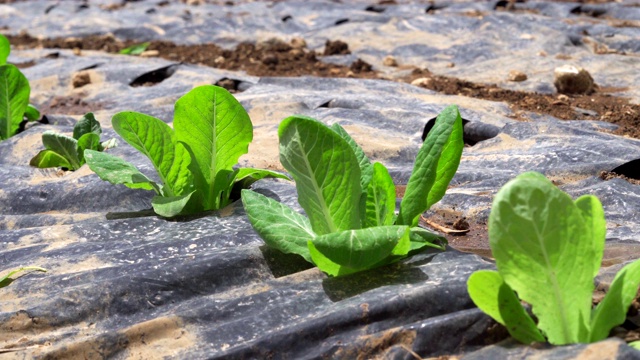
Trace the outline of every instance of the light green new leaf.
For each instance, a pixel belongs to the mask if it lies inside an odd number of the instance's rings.
[[[314,245],[311,241],[308,241],[308,248],[311,255],[312,261],[320,270],[331,276],[342,276],[358,272],[367,269],[354,269],[344,266],[342,266],[334,262],[321,253]]]
[[[344,139],[352,149],[357,158],[358,162],[361,172],[361,187],[365,192],[373,175],[373,166],[368,158],[362,149],[353,139],[340,124],[334,123],[330,128]]]
[[[86,134],[93,133],[99,136],[101,135],[102,131],[100,124],[95,118],[94,113],[86,113],[75,125],[73,131],[73,139],[79,140],[82,136]]]
[[[205,209],[219,209],[221,193],[228,190],[230,184],[228,175],[233,171],[232,167],[236,164],[240,156],[247,153],[249,144],[253,137],[252,125],[248,115],[240,103],[226,90],[220,87],[207,85],[195,88],[178,100],[175,105],[174,126],[177,140],[186,144],[193,157],[192,169],[197,187],[202,190],[203,201]]]
[[[638,350],[640,350],[640,341],[636,341],[626,344]]]
[[[586,223],[586,229],[591,231],[590,237],[593,243],[594,258],[593,263],[593,278],[598,274],[601,264],[604,250],[606,235],[606,223],[604,211],[601,203],[595,196],[589,195],[584,195],[575,200],[575,204],[581,211]]]
[[[138,55],[142,53],[149,47],[150,43],[151,42],[143,42],[145,43],[136,44],[120,50],[118,54],[131,55]]]
[[[366,207],[364,227],[384,226],[393,225],[395,212],[396,198],[395,186],[392,179],[387,170],[380,162],[373,165],[373,174],[368,184],[366,196]]]
[[[42,135],[42,141],[45,148],[54,151],[65,158],[71,166],[72,171],[81,167],[80,159],[78,155],[78,143],[76,139],[51,131],[45,131]]]
[[[623,323],[630,305],[636,296],[640,285],[640,260],[637,260],[632,263],[627,265],[617,273],[610,287],[603,300],[599,303],[594,312],[591,321],[591,325],[590,342],[596,342],[607,338],[612,328]]]
[[[226,206],[230,201],[230,196],[239,194],[242,189],[247,189],[254,183],[259,180],[266,178],[279,178],[289,180],[289,177],[281,173],[269,170],[249,168],[238,168],[231,175],[231,188],[223,193],[223,197],[222,206]]]
[[[316,234],[322,235],[345,230],[361,228],[360,213],[360,199],[362,192],[360,181],[361,174],[357,158],[349,144],[335,132],[319,121],[303,116],[291,116],[282,121],[279,127],[280,149],[280,161],[293,177],[296,183],[299,202],[309,217],[312,227]]]
[[[529,344],[533,342],[543,342],[547,341],[537,328],[534,322],[524,309],[513,290],[505,283],[499,273],[493,271],[481,270],[473,273],[469,278],[467,283],[468,287],[468,293],[475,304],[484,312],[489,315],[495,320],[506,327],[512,337],[525,344]]]
[[[158,195],[163,194],[157,184],[143,174],[132,164],[115,156],[101,152],[86,149],[84,153],[85,159],[91,170],[97,174],[102,180],[110,182],[112,184],[123,184],[131,188],[137,189],[154,190]]]
[[[43,268],[39,267],[31,266],[29,267],[22,267],[15,270],[10,271],[9,273],[1,277],[0,278],[0,288],[4,287],[8,285],[7,279],[19,272],[28,271],[32,270],[35,271],[47,272],[47,270]]]
[[[39,111],[34,105],[30,104],[28,104],[26,108],[24,113],[24,117],[29,121],[36,121],[40,119],[41,115]]]
[[[6,64],[7,59],[10,53],[10,43],[8,39],[3,35],[0,34],[0,65],[2,65]]]
[[[117,146],[117,140],[115,138],[102,142],[101,143],[98,149],[98,151],[104,151],[108,149],[113,148]]]
[[[242,201],[249,220],[254,228],[265,242],[269,246],[285,253],[290,253],[297,254],[305,258],[306,261],[312,262],[307,243],[316,237],[307,218],[285,205],[265,196],[250,190],[242,190]]]
[[[312,242],[315,248],[329,259],[337,264],[354,269],[366,269],[388,257],[399,242],[401,238],[408,237],[409,229],[407,226],[380,226],[378,227],[354,230],[349,230],[317,236]]]
[[[505,185],[495,197],[489,220],[490,245],[499,271],[504,280],[521,298],[532,306],[532,311],[539,320],[538,326],[546,335],[550,343],[558,345],[588,341],[588,327],[591,316],[591,297],[593,288],[594,245],[581,210],[575,204],[570,197],[542,176],[525,173]]]
[[[113,128],[124,140],[149,158],[157,172],[164,186],[162,196],[170,197],[182,195],[188,189],[191,182],[188,168],[190,157],[183,147],[177,145],[173,130],[165,123],[154,117],[145,114],[133,112],[121,112],[114,115],[112,122]]]
[[[414,226],[418,224],[420,214],[427,210],[444,196],[446,190],[458,167],[464,145],[463,138],[462,120],[456,106],[452,105],[444,109],[438,116],[434,126],[427,137],[418,153],[411,176],[410,176],[400,208],[397,224]]]
[[[190,193],[178,196],[168,197],[160,196],[156,195],[152,200],[152,206],[155,213],[161,216],[169,218],[181,214],[186,207],[190,199],[194,192],[190,192]]]
[[[14,135],[18,130],[29,101],[30,91],[30,87],[28,81],[18,68],[10,64],[0,66],[0,140],[6,139]]]
[[[46,149],[41,151],[35,156],[30,160],[30,165],[39,168],[66,167],[64,168],[72,169],[72,167],[69,163],[65,158],[54,151]]]

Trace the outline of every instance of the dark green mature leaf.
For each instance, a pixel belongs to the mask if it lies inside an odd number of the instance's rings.
[[[640,285],[640,260],[636,260],[626,266],[618,272],[604,298],[598,305],[593,313],[591,320],[591,325],[590,342],[596,342],[601,340],[607,338],[612,328],[621,324],[625,321],[628,310],[632,302],[636,296]]]
[[[393,250],[402,238],[409,236],[409,228],[406,226],[380,226],[378,227],[337,232],[318,236],[312,240],[314,247],[329,259],[337,264],[354,269],[366,269],[390,256]]]
[[[526,173],[505,184],[495,197],[489,220],[489,230],[490,244],[497,268],[505,282],[525,301],[531,304],[533,312],[539,320],[538,326],[546,335],[550,343],[557,345],[589,341],[589,320],[591,316],[591,296],[594,288],[593,271],[597,258],[594,253],[595,248],[589,224],[584,219],[583,212],[568,196],[540,174]]]
[[[30,160],[30,165],[39,168],[64,167],[69,169],[73,168],[65,158],[54,151],[46,149],[41,151],[35,156]]]
[[[100,139],[99,135],[92,133],[88,133],[81,136],[78,141],[78,147],[77,151],[79,156],[80,164],[85,164],[84,157],[84,150],[94,150],[99,151],[100,145]]]
[[[166,217],[173,217],[182,213],[185,208],[186,208],[189,201],[194,192],[190,192],[190,193],[178,196],[168,197],[160,196],[156,195],[152,200],[152,206],[155,213],[161,216]]]
[[[267,245],[283,252],[297,254],[305,258],[306,261],[312,262],[307,243],[316,237],[307,218],[285,205],[272,199],[250,190],[242,190],[242,201],[248,217],[252,225]]]
[[[65,158],[71,166],[72,171],[81,167],[80,159],[78,155],[78,144],[77,140],[65,135],[60,134],[52,131],[45,131],[42,135],[42,141],[45,148],[54,151]]]
[[[31,270],[36,271],[47,272],[47,270],[40,267],[30,266],[28,267],[22,267],[18,269],[10,271],[9,273],[1,277],[0,278],[0,288],[7,286],[7,285],[11,283],[6,280],[17,273],[25,271],[29,271]]]
[[[162,189],[162,196],[170,197],[183,195],[189,189],[191,182],[191,176],[187,168],[191,160],[189,155],[182,145],[177,144],[173,130],[167,124],[156,118],[145,114],[133,112],[122,112],[115,115],[112,120],[113,128],[123,139],[150,159],[164,185]]]
[[[515,293],[504,281],[498,272],[485,270],[481,270],[473,273],[468,280],[468,293],[475,304],[484,312],[489,315],[495,320],[506,327],[512,337],[525,344],[529,344],[533,342],[543,342],[547,341],[537,328],[535,323],[523,308]]]
[[[30,91],[30,87],[28,81],[18,68],[10,64],[0,66],[0,140],[6,139],[14,135],[18,130],[29,101]]]
[[[360,199],[362,192],[360,184],[360,170],[357,159],[352,149],[344,139],[325,125],[311,118],[300,116],[292,116],[283,120],[279,127],[280,149],[280,161],[293,177],[296,182],[299,202],[309,217],[313,229],[317,234],[322,235],[340,231],[360,228]]]
[[[175,105],[174,126],[177,140],[186,144],[187,149],[191,152],[194,160],[191,167],[196,187],[202,191],[204,209],[217,209],[226,204],[221,204],[221,194],[230,188],[230,176],[233,171],[232,167],[236,164],[240,156],[247,153],[249,144],[253,137],[252,125],[248,115],[240,103],[226,89],[215,86],[201,86],[192,90],[177,101]]]
[[[26,108],[24,113],[24,117],[29,121],[35,121],[39,120],[41,116],[40,112],[34,105],[30,104],[28,104]]]
[[[401,203],[397,224],[414,226],[418,224],[420,214],[427,210],[444,196],[446,190],[458,167],[464,144],[462,138],[463,133],[461,117],[456,106],[452,105],[444,109],[438,116],[434,126],[427,137],[418,153],[411,176],[406,187],[405,194]]]
[[[395,212],[396,198],[395,186],[392,179],[387,170],[380,162],[373,165],[373,173],[367,189],[366,198],[366,207],[364,227],[384,226],[393,225]]]
[[[91,170],[95,172],[102,180],[107,181],[113,184],[123,184],[131,188],[136,188],[148,190],[153,190],[160,195],[162,193],[158,185],[139,171],[134,165],[113,155],[87,149],[84,153],[85,159]]]
[[[75,125],[73,131],[73,138],[78,140],[84,135],[89,133],[93,133],[99,136],[101,135],[102,131],[100,124],[95,118],[94,113],[86,113]]]
[[[0,34],[0,65],[5,65],[8,57],[10,53],[10,43],[8,39],[3,35]]]

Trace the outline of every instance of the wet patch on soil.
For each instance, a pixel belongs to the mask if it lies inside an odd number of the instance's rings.
[[[463,252],[474,253],[486,258],[492,258],[492,254],[489,245],[487,224],[479,222],[475,219],[465,218],[462,213],[450,211],[438,211],[425,217],[427,222],[421,221],[421,225],[426,228],[442,233],[442,231],[434,228],[427,223],[434,223],[444,228],[448,228],[454,230],[468,230],[468,232],[461,234],[443,234],[451,247]]]
[[[416,69],[412,74],[402,80],[410,83],[420,79],[418,86],[449,95],[459,95],[493,101],[507,102],[513,110],[517,120],[528,120],[523,112],[532,112],[549,115],[564,120],[593,120],[604,121],[618,125],[620,128],[613,133],[624,135],[640,139],[640,105],[630,104],[628,99],[612,96],[606,92],[620,89],[598,89],[595,93],[587,95],[550,95],[503,89],[494,84],[479,84],[451,77],[435,75],[426,70]]]

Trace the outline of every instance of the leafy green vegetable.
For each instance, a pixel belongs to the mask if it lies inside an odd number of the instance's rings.
[[[10,53],[10,43],[8,39],[3,35],[0,34],[0,65],[2,65],[6,64],[7,59]]]
[[[95,118],[93,113],[87,113],[84,117],[75,124],[73,131],[73,137],[71,137],[51,131],[45,131],[42,136],[42,142],[46,149],[41,151],[31,159],[30,165],[40,168],[59,167],[63,167],[72,170],[78,170],[85,162],[84,150],[91,150],[102,151],[107,148],[114,147],[116,144],[114,139],[100,144],[100,134],[103,133],[99,123]]]
[[[156,214],[167,217],[223,208],[233,201],[233,193],[239,193],[239,189],[265,177],[288,178],[284,175],[268,170],[245,168],[234,169],[239,157],[246,153],[253,136],[252,124],[248,115],[240,103],[226,89],[216,86],[199,86],[176,101],[174,115],[174,130],[161,120],[148,115],[135,112],[120,112],[112,118],[113,129],[128,143],[149,158],[160,179],[160,183],[151,180],[136,169],[134,165],[116,157],[87,150],[85,156],[90,167],[100,178],[113,184],[123,184],[129,187],[155,191],[157,196],[151,201]]]
[[[402,219],[395,216],[395,186],[386,168],[380,163],[372,164],[361,149],[342,127],[335,123],[331,128],[318,121],[304,116],[292,116],[282,121],[279,128],[281,163],[292,175],[296,182],[298,201],[307,215],[308,219],[286,206],[256,193],[246,190],[242,192],[243,205],[253,226],[268,245],[287,253],[295,253],[314,263],[323,271],[332,276],[344,275],[377,267],[397,261],[425,247],[443,248],[446,240],[417,226],[419,215],[442,197],[458,166],[463,147],[462,134],[462,121],[456,107],[451,105],[441,113],[434,128],[420,150],[406,191],[410,195],[401,202]]]
[[[30,104],[28,104],[26,108],[24,113],[24,117],[29,121],[35,121],[39,120],[41,116],[40,112],[34,105]]]
[[[2,288],[10,284],[10,277],[20,272],[34,270],[32,271],[37,271],[46,272],[47,270],[43,268],[39,267],[31,266],[29,267],[22,267],[15,270],[10,271],[9,273],[1,277],[0,278],[0,288]]]
[[[29,101],[30,89],[28,81],[18,68],[10,64],[0,65],[0,140],[4,140],[16,134],[18,130]]]
[[[123,49],[119,51],[120,54],[131,55],[138,55],[142,53],[147,49],[150,44],[150,42],[143,42],[145,43],[135,44],[129,47]]]
[[[469,294],[477,306],[505,326],[513,337],[525,343],[548,340],[552,344],[588,343],[598,341],[607,337],[611,328],[623,322],[628,308],[640,285],[640,260],[625,266],[617,275],[603,301],[592,311],[591,305],[594,286],[593,278],[597,274],[602,258],[606,229],[603,207],[596,197],[587,194],[574,201],[541,174],[531,172],[522,174],[505,185],[495,197],[489,220],[490,244],[498,271],[480,271],[472,274],[468,282]],[[531,305],[533,314],[538,318],[537,328],[531,318],[522,308],[515,293],[524,301]]]

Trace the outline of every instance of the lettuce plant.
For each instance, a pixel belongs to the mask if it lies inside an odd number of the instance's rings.
[[[32,271],[30,270],[37,271],[46,272],[47,270],[40,267],[31,266],[27,267],[22,267],[14,270],[8,271],[10,272],[0,278],[0,288],[2,288],[10,284],[11,281],[8,279],[12,276],[18,273],[25,271]]]
[[[207,85],[194,88],[175,103],[173,129],[157,118],[137,112],[120,112],[112,118],[113,128],[125,141],[149,158],[157,173],[161,183],[152,180],[142,173],[132,164],[112,155],[90,150],[85,150],[85,157],[89,166],[100,178],[113,184],[123,184],[128,187],[155,191],[156,195],[151,201],[156,214],[166,217],[222,208],[234,200],[231,195],[239,193],[239,189],[265,177],[288,178],[284,175],[268,170],[248,168],[233,168],[240,156],[246,153],[253,136],[253,127],[248,115],[240,103],[224,88]]]
[[[440,114],[433,129],[419,151],[397,217],[395,213],[396,196],[394,183],[386,168],[380,163],[371,163],[362,150],[340,125],[335,124],[330,128],[318,121],[304,116],[293,116],[283,120],[279,127],[280,149],[280,161],[295,179],[299,203],[306,213],[307,218],[287,206],[253,191],[243,190],[242,198],[246,212],[254,228],[268,245],[285,253],[298,254],[331,276],[338,276],[373,268],[394,262],[408,256],[409,252],[429,246],[442,249],[446,240],[417,226],[420,215],[444,196],[447,187],[458,167],[463,147],[461,119],[456,106],[450,106]]]
[[[29,104],[30,90],[29,82],[19,69],[15,66],[11,64],[7,64],[6,61],[10,53],[10,45],[8,39],[0,34],[0,140],[6,139],[16,134],[25,118],[30,121],[34,121],[39,119],[40,113],[33,105]]]
[[[40,168],[63,167],[72,170],[76,170],[85,164],[84,150],[89,150],[102,151],[116,146],[116,140],[112,139],[104,142],[100,142],[100,136],[102,132],[100,124],[95,118],[93,113],[87,113],[74,127],[72,137],[51,131],[45,131],[42,136],[42,142],[46,149],[41,151],[31,159],[30,165]]]
[[[119,54],[130,55],[139,55],[145,51],[149,46],[151,42],[142,42],[144,43],[135,44],[129,47],[123,49],[119,51]]]
[[[612,328],[624,322],[628,308],[636,295],[640,284],[640,260],[626,265],[616,276],[603,300],[592,310],[593,280],[600,267],[605,243],[606,227],[603,208],[598,199],[591,195],[584,195],[574,201],[540,173],[531,172],[522,174],[505,185],[495,197],[489,220],[490,244],[498,271],[481,270],[473,273],[468,281],[468,290],[471,298],[478,307],[506,327],[511,335],[520,342],[526,343],[547,341],[556,345],[595,342],[606,338]],[[532,312],[538,320],[537,324],[522,307],[520,300],[530,303]]]

